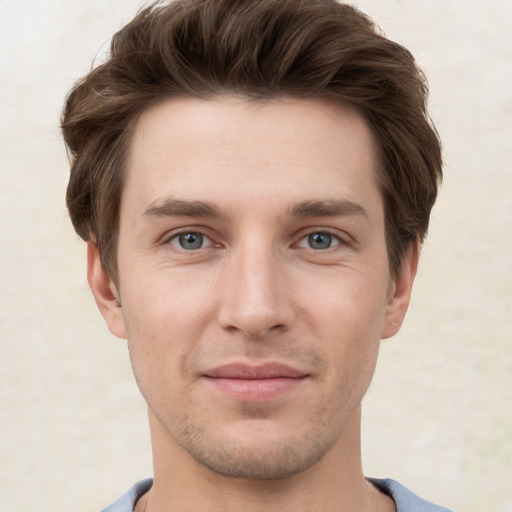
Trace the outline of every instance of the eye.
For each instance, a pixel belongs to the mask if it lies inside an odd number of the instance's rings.
[[[303,238],[299,243],[299,247],[304,247],[316,250],[325,250],[340,244],[340,240],[335,236],[327,232],[322,232],[320,231],[318,232],[311,233]]]
[[[169,243],[174,246],[187,251],[192,251],[196,250],[212,245],[212,241],[206,236],[199,232],[189,231],[191,232],[182,232],[175,235],[170,239]]]

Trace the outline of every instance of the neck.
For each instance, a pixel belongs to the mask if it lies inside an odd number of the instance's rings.
[[[190,510],[201,510],[205,512],[254,512],[264,510],[268,512],[340,512],[357,510],[361,512],[392,512],[396,510],[392,499],[381,493],[366,480],[362,472],[360,442],[360,409],[358,408],[348,422],[342,436],[321,460],[301,473],[281,479],[261,480],[226,477],[213,472],[197,462],[177,445],[161,424],[150,413],[150,422],[154,464],[154,483],[152,488],[138,503],[136,512],[166,512]]]

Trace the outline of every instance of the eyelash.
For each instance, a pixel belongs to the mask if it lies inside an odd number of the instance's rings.
[[[203,231],[196,229],[186,229],[174,233],[164,241],[166,245],[171,245],[181,252],[191,253],[214,246],[220,247],[220,244],[215,243],[210,236],[206,235]],[[298,242],[293,245],[311,250],[315,252],[325,252],[331,249],[335,250],[341,247],[349,245],[346,239],[328,230],[322,229],[312,230],[302,235]],[[181,245],[180,239],[187,236],[200,236],[200,246],[190,248],[186,248]],[[313,241],[312,237],[318,236],[327,238],[328,247],[315,247],[300,245],[304,243],[311,244]],[[210,243],[206,246],[202,245],[205,240]],[[322,239],[317,241],[321,243]]]
[[[346,242],[338,235],[326,230],[314,230],[316,231],[311,231],[303,236],[299,241],[297,245],[300,247],[304,247],[312,250],[316,252],[321,252],[326,251],[330,249],[335,249],[339,246],[346,245]],[[320,244],[325,240],[329,247],[312,247],[311,244],[317,242]],[[304,241],[307,245],[308,243],[307,247],[301,245]],[[318,237],[315,241],[314,237]]]
[[[191,236],[195,235],[200,237],[203,243],[206,238],[210,243],[211,246],[216,245],[210,237],[201,231],[196,229],[191,229],[187,230],[182,230],[173,234],[166,239],[165,243],[171,245],[179,250],[186,252],[194,252],[197,250],[206,248],[201,243],[201,246],[189,249],[181,246],[180,241],[181,237]],[[176,241],[180,246],[173,244],[173,241]]]

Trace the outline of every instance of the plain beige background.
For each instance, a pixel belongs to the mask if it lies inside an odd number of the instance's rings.
[[[410,313],[401,335],[383,344],[379,366],[364,407],[363,444],[365,471],[371,476],[396,478],[427,498],[463,512],[512,511],[512,263],[512,0],[361,0],[355,3],[375,18],[388,36],[410,48],[428,75],[431,88],[431,110],[445,145],[445,182],[431,223],[431,234],[425,246]],[[109,335],[88,291],[85,276],[85,245],[73,234],[63,201],[68,172],[66,157],[58,129],[59,112],[67,89],[88,70],[94,57],[101,59],[111,34],[129,20],[139,6],[139,0],[0,0],[0,288],[1,371],[0,508],[7,511],[91,511],[105,506],[138,479],[151,474],[150,448],[144,406],[132,378],[124,342]]]

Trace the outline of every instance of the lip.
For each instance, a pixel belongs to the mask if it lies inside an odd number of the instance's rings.
[[[284,364],[275,362],[269,362],[261,364],[231,363],[214,368],[205,372],[205,376],[213,378],[235,379],[258,380],[263,379],[286,378],[299,378],[307,376],[307,373]]]
[[[272,362],[255,365],[241,363],[233,363],[220,366],[207,371],[203,376],[204,381],[217,392],[237,400],[249,402],[261,402],[274,400],[289,394],[298,388],[310,375],[300,370],[284,364]]]

